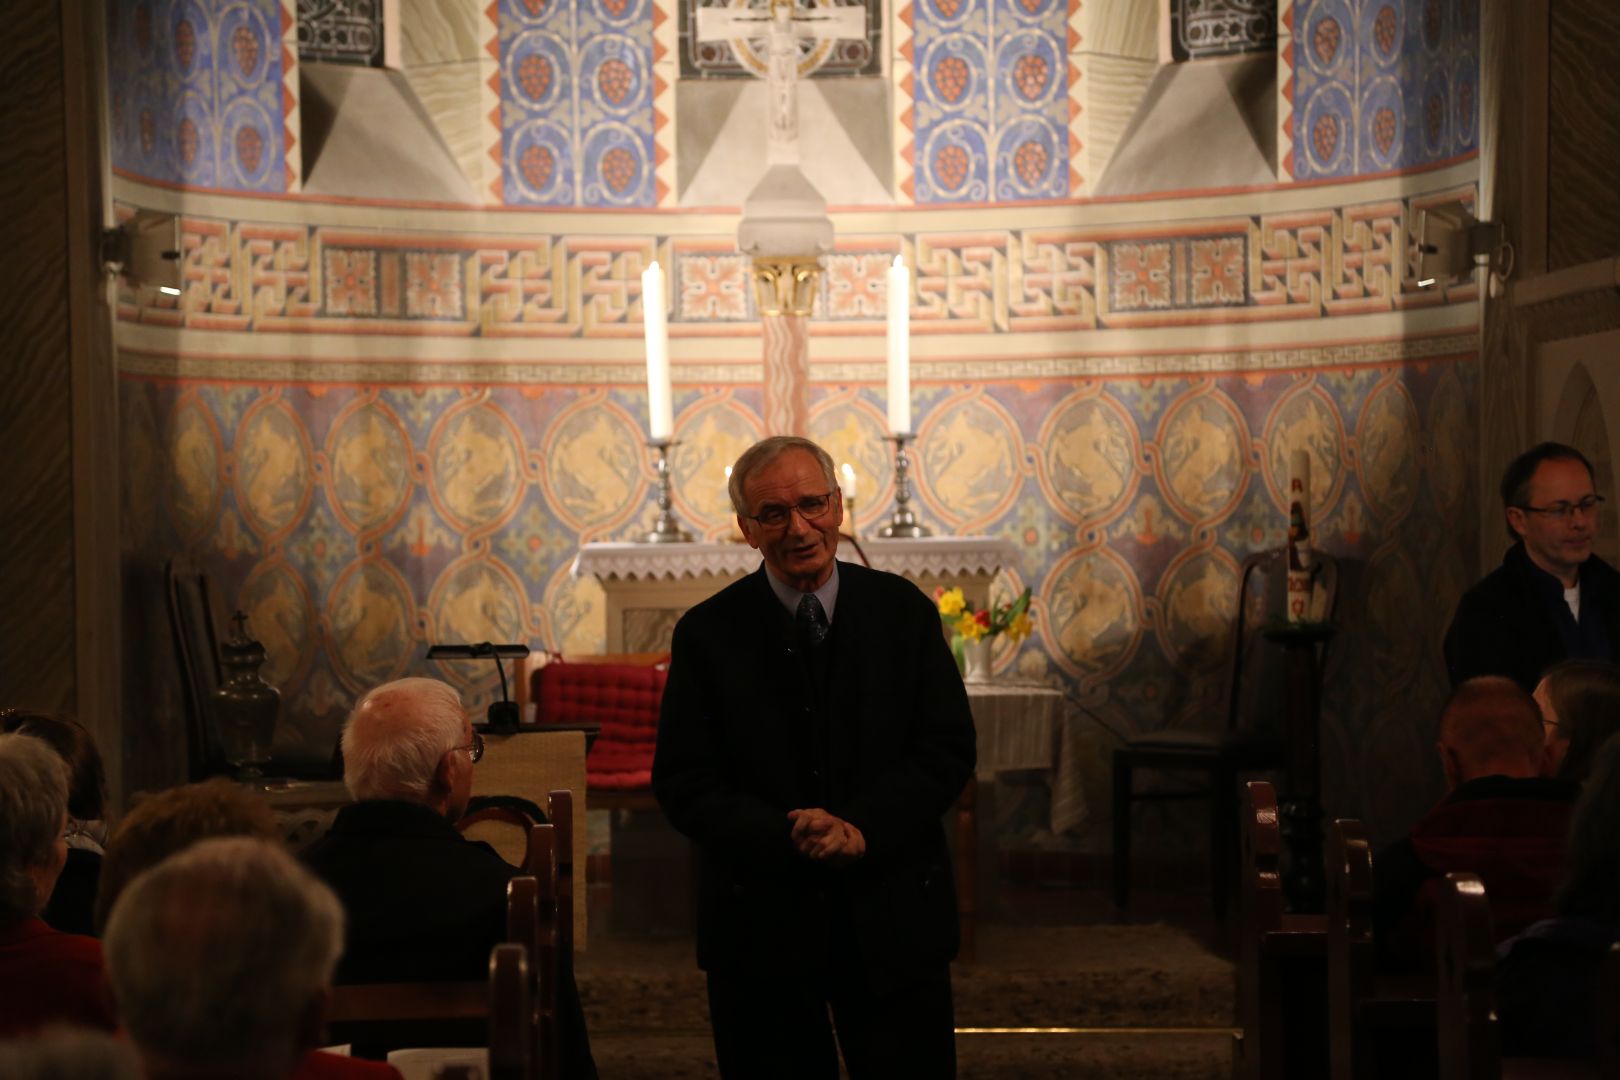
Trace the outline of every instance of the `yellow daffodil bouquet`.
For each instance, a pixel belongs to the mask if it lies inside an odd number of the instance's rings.
[[[1013,601],[976,610],[969,604],[960,587],[941,588],[935,590],[934,597],[943,626],[952,633],[951,646],[960,663],[965,644],[990,639],[1004,633],[1014,642],[1022,642],[1032,632],[1033,624],[1030,614],[1031,590],[1026,587]]]

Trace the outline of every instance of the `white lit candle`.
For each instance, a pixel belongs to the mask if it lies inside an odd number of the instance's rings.
[[[910,273],[901,256],[897,256],[887,272],[888,307],[887,314],[887,416],[891,433],[911,432],[909,361],[909,306],[911,286]]]
[[[847,462],[842,464],[840,469],[842,477],[841,491],[845,500],[852,503],[855,501],[857,493],[857,478],[853,467]]]
[[[670,439],[673,428],[671,376],[669,362],[667,320],[665,306],[665,275],[659,264],[655,261],[642,272],[642,292],[647,368],[649,437],[655,441]]]

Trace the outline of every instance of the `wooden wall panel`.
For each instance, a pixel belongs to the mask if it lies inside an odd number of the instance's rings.
[[[1551,9],[1548,67],[1549,98],[1548,209],[1548,269],[1557,269],[1620,253],[1620,201],[1614,197],[1616,168],[1620,166],[1620,5],[1613,0],[1554,0]]]
[[[73,514],[72,385],[70,374],[62,9],[59,0],[9,5],[5,35],[0,35],[0,143],[0,218],[7,230],[0,280],[0,354],[5,360],[0,386],[0,427],[6,448],[0,466],[0,520],[6,523],[0,557],[0,702],[62,709],[75,706],[75,603]]]

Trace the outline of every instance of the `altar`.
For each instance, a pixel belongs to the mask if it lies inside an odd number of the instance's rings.
[[[714,541],[671,544],[619,543],[589,543],[582,546],[571,568],[576,577],[590,575],[600,581],[605,593],[605,651],[609,653],[659,652],[669,649],[675,623],[687,609],[761,566],[760,553],[743,542]],[[987,601],[992,579],[1014,556],[1014,545],[1004,538],[983,536],[906,539],[863,539],[860,544],[873,568],[900,574],[931,595],[936,587],[959,587],[979,607]],[[859,560],[853,544],[846,538],[839,548],[844,561]]]

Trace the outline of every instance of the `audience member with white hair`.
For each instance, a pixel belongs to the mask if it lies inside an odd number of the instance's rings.
[[[113,1020],[102,987],[102,951],[95,938],[58,932],[38,918],[67,860],[66,832],[69,779],[66,764],[48,744],[29,735],[0,735],[0,1038],[29,1033],[58,1022],[111,1030]]]
[[[303,852],[304,861],[340,896],[348,915],[347,945],[336,975],[339,983],[481,980],[487,977],[491,949],[506,938],[506,884],[520,873],[486,844],[465,839],[455,827],[470,799],[473,769],[484,747],[455,688],[432,678],[406,678],[374,688],[360,699],[348,719],[342,737],[346,785],[356,801],[340,810],[329,832]],[[596,1076],[576,988],[570,979],[558,988],[563,1074],[571,1078]],[[388,1047],[367,1044],[372,1052]]]
[[[210,1077],[267,1080],[326,1077],[396,1077],[398,1072],[387,1066],[310,1053],[322,1041],[328,987],[342,947],[344,915],[337,897],[278,845],[250,837],[203,840],[134,877],[115,902],[104,933],[107,977],[122,1026],[139,1052],[148,1080],[202,1080]]]

